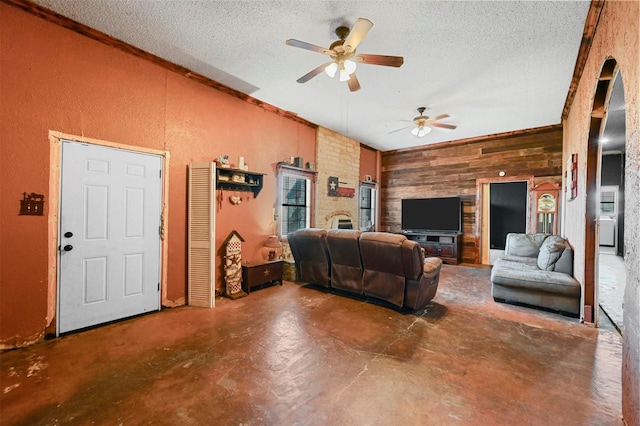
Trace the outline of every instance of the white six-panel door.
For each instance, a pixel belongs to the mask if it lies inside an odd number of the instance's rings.
[[[58,332],[62,333],[160,309],[160,264],[161,254],[160,225],[162,194],[161,156],[62,140],[62,155],[60,211],[58,309]]]

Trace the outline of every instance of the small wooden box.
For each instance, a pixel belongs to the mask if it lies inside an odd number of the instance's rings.
[[[242,264],[242,288],[248,295],[251,288],[270,283],[277,282],[282,286],[283,260],[276,260],[274,261],[269,261],[248,263]]]

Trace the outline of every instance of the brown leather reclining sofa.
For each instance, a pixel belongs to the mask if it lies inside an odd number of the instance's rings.
[[[362,232],[358,230],[338,229],[329,231],[316,228],[305,228],[289,234],[287,238],[296,264],[296,273],[299,281],[336,289],[358,295],[377,298],[399,307],[417,310],[424,308],[436,293],[442,262],[439,258],[425,258],[418,243],[407,239],[404,235],[381,232]]]

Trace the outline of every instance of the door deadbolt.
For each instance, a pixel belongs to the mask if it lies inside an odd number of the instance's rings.
[[[71,245],[65,245],[63,248],[63,250],[68,252],[69,251],[73,250],[73,246]]]
[[[65,232],[64,235],[65,238],[71,238],[73,235],[73,233],[68,231],[69,232]]]

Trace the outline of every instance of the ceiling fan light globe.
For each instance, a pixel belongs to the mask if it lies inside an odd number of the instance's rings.
[[[337,63],[333,62],[326,66],[324,70],[327,75],[332,78],[334,77],[338,68],[338,67]]]
[[[348,81],[350,79],[350,75],[343,67],[342,69],[341,67],[340,72],[339,80],[342,82]]]
[[[430,133],[432,129],[430,127],[424,126],[420,126],[413,129],[412,129],[411,133],[415,136],[419,137],[423,137]]]
[[[356,71],[356,62],[348,59],[343,62],[345,70],[349,75]]]

